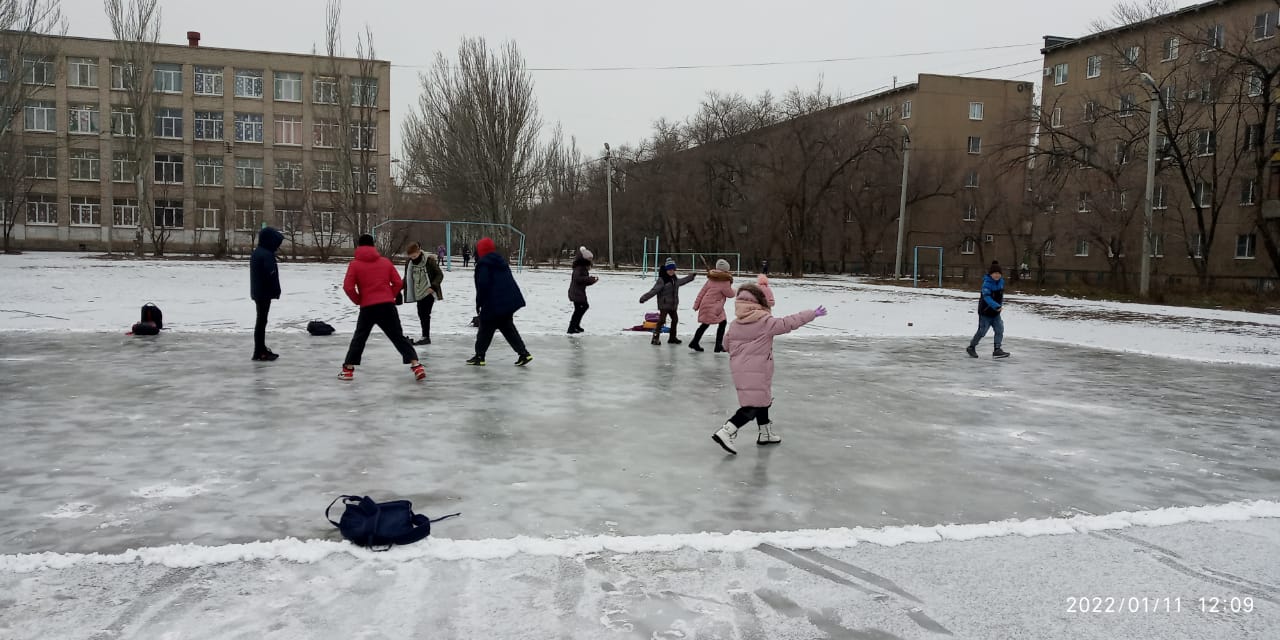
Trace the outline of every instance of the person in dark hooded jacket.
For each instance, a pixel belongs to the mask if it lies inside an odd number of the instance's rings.
[[[994,328],[995,332],[993,358],[1007,358],[1010,354],[1002,349],[1004,325],[1001,315],[1004,308],[1004,281],[1002,275],[1002,269],[998,261],[993,261],[988,269],[988,273],[984,278],[982,289],[979,297],[978,314],[979,327],[965,351],[971,358],[978,358],[976,348],[989,329]]]
[[[643,303],[656,296],[659,313],[659,319],[654,329],[651,341],[651,345],[659,345],[661,332],[666,320],[670,317],[671,323],[668,343],[675,345],[682,344],[677,335],[679,297],[678,288],[695,280],[696,273],[681,278],[676,275],[677,266],[674,260],[668,256],[658,279],[650,291],[641,296],[639,303]]]
[[[256,361],[275,361],[279,356],[265,346],[265,331],[272,300],[281,298],[281,290],[276,253],[285,238],[281,232],[271,227],[264,227],[259,234],[258,246],[252,253],[250,262],[251,296],[255,303],[257,310],[254,333],[254,353],[252,359]]]
[[[585,332],[580,323],[589,307],[586,288],[598,282],[598,278],[590,275],[589,271],[592,264],[593,254],[584,246],[578,249],[573,265],[573,269],[567,298],[574,304],[574,310],[567,333],[572,334]]]
[[[514,324],[514,314],[526,304],[518,285],[505,258],[496,252],[494,240],[486,237],[477,243],[474,277],[476,293],[476,305],[479,323],[474,356],[466,363],[475,366],[485,366],[485,357],[495,332],[499,330],[519,356],[516,366],[525,366],[533,359]]]

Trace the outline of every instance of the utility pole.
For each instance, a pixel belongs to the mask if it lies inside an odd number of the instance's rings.
[[[617,267],[614,256],[612,204],[612,172],[611,151],[609,143],[605,143],[606,179],[607,206],[608,212],[608,238],[609,262],[612,268],[616,270]]]
[[[1150,291],[1153,215],[1153,204],[1156,161],[1157,130],[1157,115],[1162,106],[1160,91],[1152,77],[1146,73],[1141,73],[1141,80],[1153,92],[1149,108],[1150,113],[1149,121],[1147,170],[1145,192],[1144,220],[1140,280],[1140,297],[1147,298]]]
[[[899,213],[897,244],[894,274],[895,280],[902,278],[902,267],[904,251],[907,195],[910,143],[909,130],[906,125],[901,125],[903,132],[903,159],[902,178]]]

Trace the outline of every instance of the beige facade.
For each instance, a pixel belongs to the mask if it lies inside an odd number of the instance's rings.
[[[1279,11],[1272,0],[1214,0],[1130,26],[1080,38],[1045,37],[1040,153],[1032,179],[1042,206],[1039,241],[1049,247],[1041,257],[1047,269],[1083,279],[1137,279],[1142,254],[1150,107],[1157,104],[1142,74],[1150,75],[1160,98],[1157,114],[1157,174],[1153,188],[1153,282],[1160,284],[1225,281],[1254,288],[1275,277],[1276,268],[1266,250],[1264,233],[1280,238],[1280,227],[1266,215],[1277,195],[1273,157],[1280,148],[1275,79],[1254,78],[1257,63],[1274,69],[1280,64]]]
[[[233,250],[254,246],[257,229],[266,223],[286,232],[286,251],[322,243],[349,246],[349,234],[369,229],[390,192],[390,66],[388,62],[194,46],[158,45],[153,76],[155,115],[152,122],[136,122],[133,126],[154,128],[155,138],[150,190],[155,205],[154,226],[139,218],[136,187],[118,157],[128,146],[122,66],[113,62],[118,50],[114,40],[59,38],[58,55],[22,81],[44,84],[27,102],[18,136],[37,175],[23,211],[17,212],[14,236],[18,248],[132,251],[138,238],[150,250],[152,233],[162,229],[168,251],[214,251],[223,241]],[[341,191],[350,193],[354,184],[359,205],[343,204]],[[353,176],[344,188],[335,172],[347,166]],[[349,103],[353,115],[343,119],[337,102]],[[343,148],[351,155],[349,164],[337,157]],[[338,122],[354,123],[341,132]],[[340,143],[338,136],[349,136],[350,144]]]

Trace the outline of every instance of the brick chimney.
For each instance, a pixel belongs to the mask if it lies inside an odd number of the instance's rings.
[[[196,48],[199,46],[199,42],[201,38],[200,32],[194,31],[188,31],[187,36],[189,43],[189,48]]]

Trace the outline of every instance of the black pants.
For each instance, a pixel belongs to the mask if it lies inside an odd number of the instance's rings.
[[[574,306],[574,310],[569,327],[569,330],[581,329],[580,323],[584,315],[589,308],[589,304],[585,302],[573,302]]]
[[[667,310],[659,310],[659,319],[654,331],[654,338],[660,337],[664,325],[669,316],[670,322],[669,339],[675,339],[677,335],[678,317],[678,312],[675,310],[665,311]]]
[[[421,322],[422,332],[422,336],[425,340],[430,338],[431,313],[435,300],[435,296],[429,295],[425,298],[417,301],[417,313]]]
[[[509,344],[519,356],[529,355],[524,342],[514,324],[514,315],[495,317],[480,316],[480,325],[475,344],[475,355],[483,360],[488,349],[491,344],[495,331],[500,331]]]
[[[256,318],[254,332],[254,356],[265,354],[268,350],[265,344],[265,331],[272,299],[266,299],[264,300],[255,300],[256,308]]]
[[[400,353],[404,363],[408,364],[418,359],[416,351],[404,334],[396,305],[390,302],[360,308],[357,324],[344,363],[348,366],[360,365],[364,348],[374,326],[380,328]]]
[[[464,255],[463,258],[464,263],[464,267],[470,266],[469,265],[470,259],[470,255]]]
[[[715,345],[716,349],[723,349],[723,339],[727,325],[727,320],[719,322],[717,330]],[[710,325],[702,323],[696,331],[691,344],[698,345],[701,339]]]
[[[769,407],[748,407],[744,406],[739,408],[737,412],[729,420],[734,426],[740,428],[747,424],[754,418],[758,425],[762,426],[770,423],[769,414]]]

